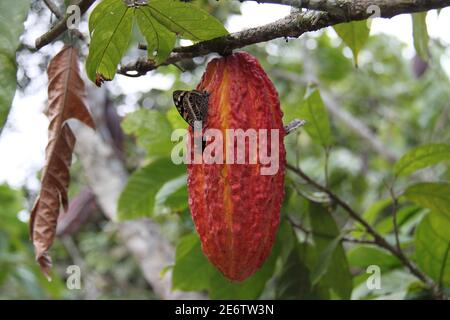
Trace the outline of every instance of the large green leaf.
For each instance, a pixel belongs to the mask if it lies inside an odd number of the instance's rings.
[[[209,286],[210,275],[213,271],[213,267],[201,251],[200,241],[197,235],[193,233],[185,236],[179,240],[176,250],[176,257],[172,275],[172,289],[177,290],[175,289],[186,291],[194,291],[207,290]]]
[[[1,132],[8,115],[16,89],[16,75],[17,71],[16,60],[16,51],[20,43],[20,36],[24,30],[23,23],[25,18],[30,4],[30,0],[18,0],[13,2],[7,1],[0,1],[0,81],[0,132]]]
[[[331,143],[331,132],[328,115],[327,111],[322,99],[318,90],[314,90],[308,94],[308,95],[300,109],[299,113],[299,117],[307,121],[307,123],[304,128],[313,140],[325,146],[329,146]]]
[[[323,282],[337,294],[340,298],[347,299],[351,296],[352,288],[352,280],[346,255],[340,240],[340,232],[336,223],[330,213],[321,205],[310,202],[309,209],[309,216],[314,236],[314,241],[319,254],[315,262],[314,273],[311,277],[314,282]]]
[[[166,60],[175,45],[176,35],[158,22],[153,16],[150,7],[143,7],[136,11],[136,16],[138,25],[141,32],[146,37],[148,57],[155,60],[158,64]]]
[[[205,11],[194,5],[176,0],[154,0],[149,1],[148,10],[154,18],[161,24],[171,31],[179,35],[183,38],[189,39],[195,41],[207,40],[228,34],[222,23],[210,15]]]
[[[405,192],[404,195],[406,198],[424,207],[445,215],[450,218],[450,183],[420,183],[409,187]]]
[[[352,22],[339,24],[334,26],[335,31],[348,47],[352,50],[355,64],[357,67],[358,63],[358,55],[360,51],[366,43],[369,37],[370,29],[366,21],[354,21]]]
[[[431,166],[435,165],[443,161],[450,160],[450,145],[446,144],[427,144],[415,148],[411,150],[404,155],[397,162],[394,167],[394,171],[397,176],[405,176],[415,172],[415,171]]]
[[[420,12],[418,13],[414,13],[410,16],[412,16],[413,30],[413,34],[414,46],[418,55],[424,60],[428,60],[429,56],[429,36],[426,22],[427,12]]]
[[[146,40],[147,44],[148,57],[159,64],[165,61],[175,45],[176,36],[196,41],[208,40],[228,34],[222,23],[197,6],[176,0],[150,0],[148,4],[134,7],[127,7],[122,0],[103,0],[94,9],[89,20],[89,28],[92,39],[86,65],[88,76],[91,80],[100,84],[98,79],[111,80],[115,75],[117,67],[128,46],[130,40],[134,17],[136,17],[138,26]]]
[[[415,236],[415,244],[416,248],[415,255],[415,259],[420,268],[437,282],[441,281],[446,286],[450,286],[450,219],[445,216],[431,212],[423,218],[417,229]]]
[[[121,195],[118,203],[119,219],[134,219],[142,217],[150,216],[154,213],[155,199],[156,195],[165,183],[185,173],[186,167],[179,165],[174,165],[169,158],[161,158],[138,170],[131,175],[126,186]]]
[[[105,80],[112,80],[116,73],[117,67],[122,57],[126,51],[130,42],[134,13],[134,9],[126,7],[123,2],[118,0],[105,0],[96,7],[91,15],[89,24],[91,36],[91,41],[89,49],[89,54],[86,61],[86,68],[89,79],[94,82],[99,77]]]
[[[122,127],[126,134],[134,134],[137,138],[137,143],[145,149],[149,156],[169,156],[172,148],[171,139],[172,128],[164,113],[155,110],[141,109],[132,113],[128,114],[122,123]]]
[[[181,212],[188,207],[187,179],[187,175],[183,175],[168,182],[160,189],[156,196],[156,208],[170,208],[171,212]]]

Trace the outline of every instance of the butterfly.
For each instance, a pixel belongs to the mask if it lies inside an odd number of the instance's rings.
[[[194,121],[201,121],[203,126],[205,125],[207,118],[208,111],[209,93],[205,91],[191,90],[193,91],[184,91],[178,90],[173,92],[173,99],[176,107],[178,111],[185,121],[192,127],[194,127]]]

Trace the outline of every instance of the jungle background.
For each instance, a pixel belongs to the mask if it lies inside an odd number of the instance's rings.
[[[427,282],[418,278],[400,258],[373,241],[371,237],[330,194],[307,181],[302,172],[341,199],[391,245],[399,250],[444,294],[450,290],[450,197],[449,178],[450,56],[448,38],[427,34],[426,15],[377,22],[395,28],[395,21],[402,21],[406,34],[401,38],[385,32],[372,32],[360,47],[350,44],[331,27],[303,35],[298,39],[278,39],[242,48],[257,57],[278,90],[286,124],[295,118],[306,119],[308,124],[286,138],[287,158],[291,167],[286,176],[286,193],[277,240],[270,258],[254,276],[240,284],[230,283],[211,266],[203,255],[188,208],[185,168],[173,166],[168,159],[172,146],[170,135],[173,129],[187,126],[179,116],[172,102],[172,92],[178,89],[191,90],[198,83],[207,63],[214,55],[196,58],[160,68],[140,78],[130,78],[120,75],[99,89],[88,82],[88,103],[98,126],[97,134],[73,122],[78,141],[71,170],[70,211],[61,215],[56,240],[51,251],[54,263],[53,280],[49,283],[36,264],[27,226],[30,210],[39,191],[40,170],[43,165],[48,121],[45,115],[47,82],[46,67],[51,57],[63,47],[63,38],[35,52],[33,41],[56,21],[43,1],[24,1],[23,20],[5,24],[10,4],[2,0],[0,30],[2,35],[18,32],[15,41],[0,35],[1,59],[12,59],[17,46],[17,70],[0,74],[1,95],[16,91],[12,109],[2,106],[1,116],[6,120],[0,138],[0,299],[164,299],[168,298],[259,299],[423,299],[436,297]],[[194,1],[198,5],[223,22],[229,31],[239,27],[241,10],[247,10],[247,18],[257,5],[233,1]],[[66,283],[70,264],[81,267],[81,289],[70,290]],[[135,31],[124,64],[146,54],[137,47],[144,39]],[[381,288],[371,290],[365,281],[374,274],[366,269],[374,264],[381,270]],[[429,12],[428,19],[435,21],[449,20],[449,9]],[[147,182],[137,188],[126,188],[143,176]],[[88,35],[86,14],[79,29]],[[81,55],[86,56],[89,48],[86,41],[81,46]],[[359,50],[357,65],[351,48]],[[402,173],[402,164],[409,167]],[[5,72],[7,64],[1,60]]]

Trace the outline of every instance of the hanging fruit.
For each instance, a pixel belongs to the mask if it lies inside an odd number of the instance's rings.
[[[271,252],[280,218],[280,210],[284,195],[285,154],[282,115],[278,95],[274,86],[256,59],[247,53],[241,52],[213,60],[209,64],[196,91],[209,93],[206,122],[203,127],[204,132],[213,129],[222,133],[223,140],[210,140],[204,149],[203,159],[208,152],[217,157],[217,151],[211,152],[208,147],[223,145],[223,162],[208,164],[204,162],[188,164],[188,181],[189,203],[193,219],[201,240],[203,252],[214,265],[229,279],[235,281],[243,281],[254,273],[264,262]],[[234,138],[230,140],[230,129],[238,129],[249,135],[244,141],[245,149]],[[251,133],[256,133],[257,138],[256,149],[252,148]],[[245,155],[245,164],[238,163],[238,157]],[[190,154],[194,155],[199,149],[190,148]],[[191,137],[194,130],[190,127]]]

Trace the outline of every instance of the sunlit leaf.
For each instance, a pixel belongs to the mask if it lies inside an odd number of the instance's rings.
[[[131,35],[134,13],[134,9],[126,7],[122,1],[106,0],[96,7],[91,15],[89,24],[90,26],[91,40],[89,48],[89,54],[86,61],[86,67],[88,78],[99,86],[104,81],[113,79],[116,73],[117,67],[121,59],[128,47]]]
[[[346,23],[342,23],[334,26],[335,31],[348,47],[352,50],[354,59],[355,65],[358,66],[358,56],[360,51],[364,46],[369,38],[370,30],[367,21],[355,21]]]
[[[155,60],[158,64],[166,60],[175,45],[176,35],[158,22],[153,16],[150,7],[144,7],[140,8],[136,12],[137,23],[141,32],[146,37],[148,57]]]
[[[431,166],[435,165],[443,161],[450,161],[450,145],[446,144],[427,144],[415,148],[406,153],[402,158],[398,160],[394,167],[394,171],[397,176],[405,176],[415,172],[415,171]]]
[[[202,9],[194,5],[176,0],[153,0],[149,2],[148,10],[151,14],[159,23],[163,25],[171,31],[179,35],[183,38],[195,41],[207,40],[228,34],[222,23]]]

